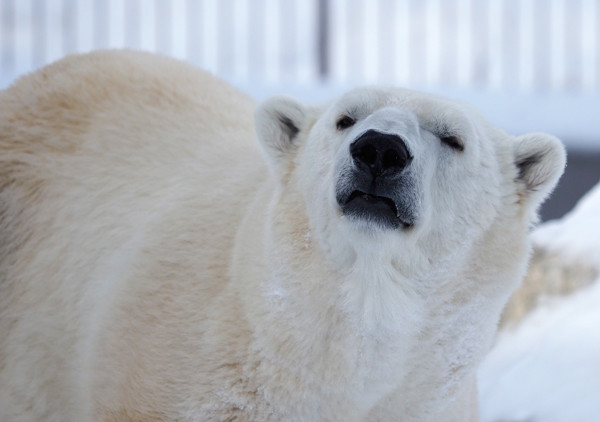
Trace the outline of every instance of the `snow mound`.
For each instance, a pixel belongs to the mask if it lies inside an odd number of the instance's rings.
[[[496,344],[479,370],[481,422],[598,422],[600,418],[600,279],[593,284],[569,296],[548,300],[535,310],[514,329],[504,331],[499,334]],[[600,184],[584,197],[572,212],[559,221],[546,223],[533,233],[533,241],[536,246],[561,255],[571,262],[584,262],[592,266],[600,272]]]
[[[573,210],[560,220],[551,221],[539,227],[533,234],[532,238],[534,245],[540,245],[552,251],[558,251],[565,256],[571,259],[585,260],[596,265],[600,270],[600,182],[582,198]]]

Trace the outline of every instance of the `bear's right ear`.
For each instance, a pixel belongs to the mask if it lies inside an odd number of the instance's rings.
[[[275,96],[264,101],[257,109],[255,113],[255,124],[257,136],[262,147],[273,170],[278,170],[296,148],[295,140],[305,124],[307,116],[307,109],[305,105],[290,97],[286,96]]]

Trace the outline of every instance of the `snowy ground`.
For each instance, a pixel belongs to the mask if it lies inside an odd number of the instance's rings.
[[[533,312],[515,329],[500,333],[495,346],[480,370],[480,395],[482,422],[600,422],[600,279],[595,284],[570,296],[547,303]],[[572,212],[560,221],[544,224],[534,234],[534,242],[548,246],[552,250],[559,251],[571,259],[580,259],[595,264],[600,272],[600,184],[578,204]]]

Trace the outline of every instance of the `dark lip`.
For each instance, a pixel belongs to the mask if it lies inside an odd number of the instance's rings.
[[[397,205],[395,201],[389,197],[377,195],[369,193],[359,190],[354,190],[348,197],[344,203],[344,208],[353,201],[357,199],[361,200],[367,203],[376,204],[380,204],[382,203],[389,207],[390,212],[395,216],[396,224],[406,229],[412,227],[413,224],[402,219]]]
[[[358,197],[362,197],[365,201],[370,202],[376,202],[380,201],[388,205],[395,215],[399,216],[398,209],[395,202],[391,198],[367,193],[359,190],[354,190],[351,194],[345,203],[347,204]]]

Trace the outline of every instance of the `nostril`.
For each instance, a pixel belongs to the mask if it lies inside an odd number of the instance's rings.
[[[360,162],[365,164],[371,167],[375,165],[377,161],[377,150],[372,144],[363,145],[356,153],[353,157]]]
[[[395,167],[404,167],[404,162],[401,158],[397,150],[389,149],[384,152],[382,160],[382,164],[383,170],[386,170]]]

